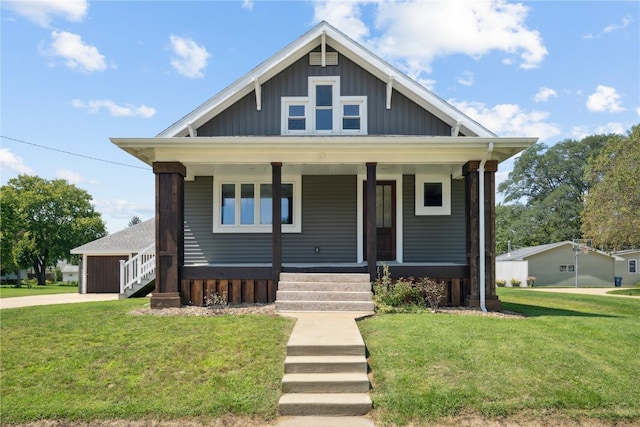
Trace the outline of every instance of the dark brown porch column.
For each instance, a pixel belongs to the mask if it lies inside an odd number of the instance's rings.
[[[184,165],[178,162],[153,162],[153,171],[156,177],[156,286],[151,298],[150,303],[152,308],[178,307],[181,305],[179,292],[180,286],[180,268],[184,262],[184,222],[183,218],[184,206],[184,178],[186,171]]]
[[[480,306],[480,260],[479,234],[480,230],[479,215],[479,171],[480,161],[469,161],[463,167],[463,174],[465,178],[466,233],[466,251],[470,274],[470,283],[469,290],[465,289],[465,305],[475,307]],[[484,189],[485,242],[485,305],[488,310],[498,310],[502,307],[496,295],[495,284],[495,173],[497,169],[497,161],[490,160],[485,162]]]
[[[282,267],[282,207],[282,186],[281,175],[282,163],[274,162],[272,164],[272,278],[275,290],[277,286]]]
[[[376,171],[377,163],[366,163],[367,169],[366,202],[367,200],[366,211],[366,239],[367,245],[366,252],[368,272],[372,281],[376,279],[377,244],[376,213]]]

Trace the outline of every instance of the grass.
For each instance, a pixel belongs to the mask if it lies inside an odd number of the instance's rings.
[[[640,422],[640,386],[638,382],[638,350],[640,346],[640,300],[594,296],[521,291],[517,289],[502,288],[498,290],[504,309],[525,313],[526,318],[506,318],[424,313],[416,314],[383,315],[361,321],[359,325],[369,352],[369,362],[373,375],[372,397],[376,415],[382,425],[418,425],[470,414],[492,419],[523,416],[528,421],[553,416],[595,420],[601,422]]]
[[[172,317],[129,315],[131,310],[147,304],[147,300],[132,299],[108,302],[59,305],[2,310],[0,388],[2,392],[1,425],[43,419],[88,420],[103,419],[174,419],[198,417],[217,417],[231,414],[266,420],[276,417],[286,345],[293,323],[291,319],[265,316]]]
[[[30,288],[23,284],[21,288],[17,288],[12,285],[6,285],[4,284],[0,286],[0,298],[4,298],[28,296],[53,294],[72,293],[78,293],[78,284],[54,283],[56,284],[49,284],[42,286],[34,285]]]
[[[637,288],[628,288],[615,290],[607,292],[609,294],[619,295],[636,296],[640,296],[640,287],[635,287]]]

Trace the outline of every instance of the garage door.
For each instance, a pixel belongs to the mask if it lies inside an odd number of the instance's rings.
[[[88,256],[86,269],[87,293],[119,293],[119,261],[129,259],[125,256]]]

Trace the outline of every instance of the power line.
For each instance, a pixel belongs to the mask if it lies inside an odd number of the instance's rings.
[[[102,159],[94,157],[71,152],[59,149],[38,144],[2,135],[0,137],[8,140],[41,148],[62,153],[65,154],[83,158],[101,162],[108,163],[116,165],[145,170],[151,170],[150,168],[126,164],[109,160]]]

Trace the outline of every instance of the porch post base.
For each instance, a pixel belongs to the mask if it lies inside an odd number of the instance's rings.
[[[485,299],[485,306],[488,311],[500,311],[502,307],[501,306],[501,302],[497,296],[491,296],[487,295]],[[480,307],[480,301],[478,297],[472,298],[474,297],[467,297],[465,300],[465,306],[470,307]]]
[[[150,299],[150,305],[152,309],[157,309],[181,307],[181,303],[180,296],[178,292],[172,292],[168,293],[153,293]]]

